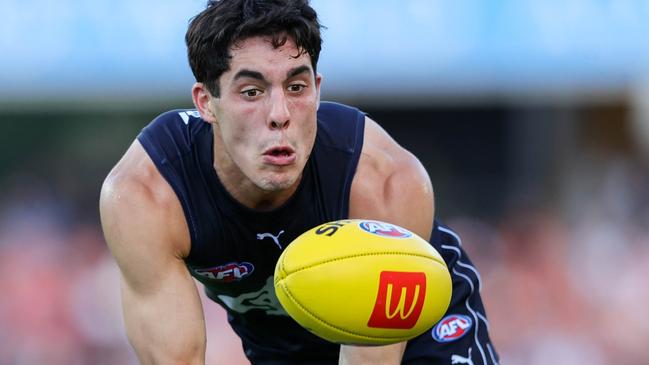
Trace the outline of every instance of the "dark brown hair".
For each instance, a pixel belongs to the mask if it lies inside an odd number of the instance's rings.
[[[203,82],[213,96],[220,97],[219,77],[230,68],[230,48],[238,42],[254,36],[270,36],[274,47],[281,47],[289,38],[294,41],[300,53],[296,57],[306,53],[310,56],[312,66],[315,72],[321,47],[320,25],[315,10],[309,6],[308,0],[208,0],[207,8],[192,19],[185,37],[190,65],[197,82]]]

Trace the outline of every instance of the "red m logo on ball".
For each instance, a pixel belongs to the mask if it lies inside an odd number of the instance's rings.
[[[377,297],[373,311],[368,322],[368,327],[381,328],[408,329],[414,327],[421,313],[424,302],[426,290],[426,277],[424,273],[420,272],[406,272],[384,271],[380,274],[379,287]]]

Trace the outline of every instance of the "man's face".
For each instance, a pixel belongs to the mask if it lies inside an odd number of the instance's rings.
[[[282,47],[274,48],[267,37],[253,37],[240,42],[231,48],[230,69],[222,75],[219,81],[221,93],[220,97],[211,99],[209,106],[214,115],[215,147],[215,162],[222,179],[243,189],[250,183],[267,192],[289,189],[297,184],[313,146],[317,129],[316,114],[319,102],[320,75],[315,76],[308,53],[295,58],[300,53],[290,37]]]

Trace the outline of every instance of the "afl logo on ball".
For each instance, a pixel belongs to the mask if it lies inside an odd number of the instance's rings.
[[[432,335],[435,340],[439,342],[449,342],[454,341],[462,337],[468,333],[472,325],[472,321],[470,317],[463,315],[453,314],[445,317],[441,320],[438,323],[432,330]]]
[[[397,238],[407,238],[412,236],[412,233],[402,228],[388,223],[375,221],[360,221],[359,226],[365,231],[377,235],[386,237]]]

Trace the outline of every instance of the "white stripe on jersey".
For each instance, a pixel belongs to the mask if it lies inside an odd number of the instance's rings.
[[[494,365],[499,365],[498,361],[495,358],[495,357],[492,346],[488,343],[486,345],[488,349],[491,359]]]
[[[457,271],[457,268],[453,268],[452,272],[456,275],[463,278],[469,283],[471,290],[469,295],[464,302],[467,309],[473,316],[475,322],[475,326],[474,340],[480,352],[483,364],[487,365],[486,355],[482,346],[478,338],[479,324],[479,320],[484,319],[488,331],[488,324],[485,317],[472,308],[469,304],[469,298],[475,293],[475,288],[472,281],[468,276]],[[456,247],[447,245],[441,245],[441,248],[456,252],[458,256],[458,258],[456,262],[458,266],[468,269],[476,276],[478,283],[479,291],[482,286],[481,281],[481,277],[475,267],[461,261],[462,255],[460,249]],[[456,233],[449,229],[437,226],[439,230],[452,236],[457,242],[460,247],[462,244],[460,237]]]
[[[482,289],[482,279],[479,273],[475,267],[471,265],[466,264],[462,262],[458,259],[457,264],[461,267],[467,268],[468,269],[472,271],[476,276],[478,283],[478,287],[479,293]],[[461,251],[457,247],[446,245],[441,245],[441,247],[446,249],[453,250],[458,253],[458,257],[461,257]],[[461,241],[458,241],[460,244],[461,246]],[[441,226],[439,230],[442,230]]]
[[[475,323],[475,327],[474,340],[481,354],[482,360],[484,365],[487,365],[486,356],[478,338],[479,326],[479,319],[477,315],[475,310],[469,305],[469,299],[474,293],[475,289],[471,280],[469,277],[457,271],[457,269],[453,268],[452,272],[457,275],[465,279],[469,283],[471,288],[471,292],[469,296],[465,299],[465,305],[467,309],[472,315],[474,319]]]
[[[482,319],[486,326],[488,331],[489,331],[489,322],[485,316],[482,313],[478,312],[477,311],[478,318],[479,316],[481,320]]]

